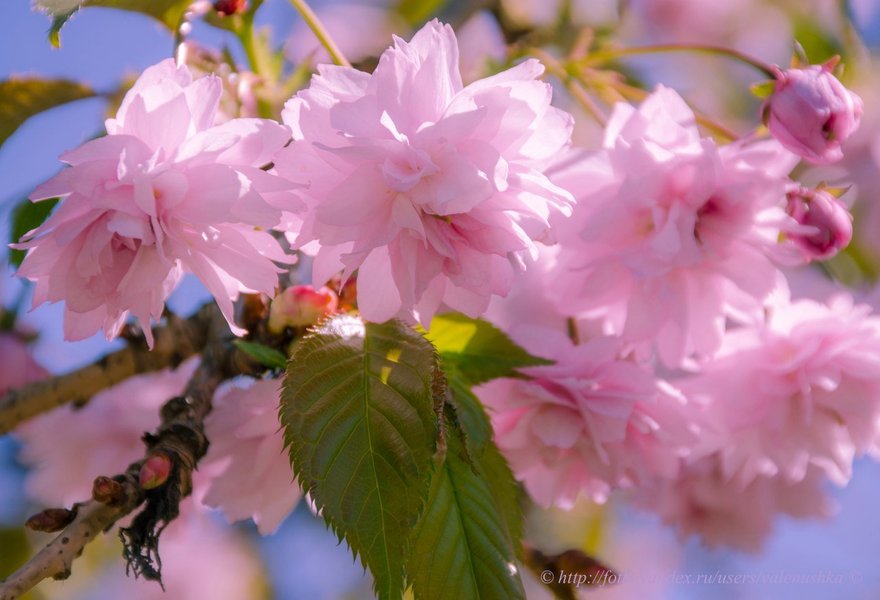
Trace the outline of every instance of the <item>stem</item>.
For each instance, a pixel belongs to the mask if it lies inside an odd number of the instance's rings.
[[[546,66],[548,71],[563,82],[571,95],[576,99],[591,117],[604,127],[607,123],[607,117],[602,109],[587,92],[578,80],[572,76],[560,62],[554,57],[542,49],[536,48],[529,48],[528,53],[537,58]]]
[[[290,0],[291,3],[300,14],[323,46],[327,51],[335,64],[340,66],[351,67],[350,63],[343,54],[331,37],[317,16],[305,0]]]
[[[601,50],[590,55],[583,61],[587,64],[603,63],[620,57],[669,52],[692,52],[724,56],[733,59],[750,66],[762,72],[772,79],[776,79],[776,70],[773,65],[733,49],[719,46],[695,44],[663,44],[626,48]]]
[[[254,43],[253,14],[243,14],[241,27],[237,32],[237,36],[241,43],[251,69],[255,73],[262,76],[261,69],[257,55],[256,49]]]

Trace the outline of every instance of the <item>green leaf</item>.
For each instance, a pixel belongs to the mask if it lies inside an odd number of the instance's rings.
[[[431,383],[438,363],[430,342],[403,323],[366,324],[354,317],[342,315],[326,320],[298,343],[288,364],[280,414],[294,471],[302,488],[309,493],[329,526],[346,541],[374,576],[374,590],[380,599],[401,598],[404,579],[404,560],[408,553],[408,541],[427,497],[433,455],[437,446],[438,426]]]
[[[444,7],[447,0],[399,0],[396,7],[396,11],[411,25],[419,25]]]
[[[524,599],[525,595],[515,564],[516,555],[510,533],[499,511],[496,493],[506,495],[515,491],[515,486],[505,490],[493,489],[497,482],[490,480],[489,469],[497,465],[483,460],[472,462],[467,455],[461,433],[451,426],[447,437],[448,449],[444,461],[437,466],[432,479],[428,502],[423,516],[414,532],[408,572],[415,600],[444,600],[448,598],[475,600]]]
[[[458,369],[467,384],[475,385],[500,377],[518,377],[517,368],[552,364],[552,362],[533,356],[510,340],[508,336],[491,324],[485,321],[471,318],[459,313],[448,313],[434,317],[430,330],[426,335],[437,349],[444,361]]]
[[[468,452],[479,457],[492,440],[493,431],[487,415],[479,399],[474,395],[460,373],[455,367],[443,364],[447,376],[449,393],[446,401],[453,407],[460,426],[464,433]]]
[[[19,241],[23,235],[36,228],[44,222],[58,202],[57,198],[35,202],[25,201],[21,203],[13,210],[12,217],[11,240],[14,243]],[[16,267],[20,266],[26,254],[23,250],[10,249],[9,256],[9,263]]]
[[[256,360],[265,366],[274,369],[284,369],[287,364],[287,359],[282,353],[275,349],[265,345],[238,339],[234,341],[234,344],[247,355]]]
[[[60,31],[67,22],[81,7],[105,7],[141,13],[156,19],[172,31],[176,31],[182,21],[182,16],[193,0],[85,0],[72,9],[56,10],[45,0],[37,0],[36,6],[51,16],[52,22],[49,32],[49,41],[55,47],[60,47]]]
[[[448,387],[447,402],[453,408],[457,423],[464,437],[468,456],[482,465],[503,521],[518,555],[521,548],[520,541],[523,535],[523,507],[524,495],[509,466],[493,442],[493,430],[488,416],[481,402],[464,382],[457,371],[447,369]]]
[[[85,84],[65,79],[14,78],[0,81],[0,146],[28,119],[41,112],[66,103],[96,96],[95,92]]]

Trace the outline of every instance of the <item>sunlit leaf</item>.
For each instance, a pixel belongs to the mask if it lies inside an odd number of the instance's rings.
[[[411,535],[427,496],[432,460],[437,444],[438,428],[432,382],[437,365],[435,351],[426,339],[402,323],[366,324],[351,316],[338,316],[328,320],[297,344],[288,364],[280,415],[294,471],[301,486],[308,492],[327,523],[340,538],[344,538],[373,574],[375,591],[380,599],[401,598],[404,581],[404,563]]]

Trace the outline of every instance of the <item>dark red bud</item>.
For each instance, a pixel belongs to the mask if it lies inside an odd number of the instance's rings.
[[[227,16],[244,12],[247,8],[247,0],[216,0],[214,3],[214,8],[221,16]]]
[[[42,532],[50,533],[59,531],[63,529],[73,521],[76,516],[76,511],[60,508],[49,508],[33,515],[26,521],[25,526],[32,530]]]

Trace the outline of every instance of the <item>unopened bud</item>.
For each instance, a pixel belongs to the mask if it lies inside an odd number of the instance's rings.
[[[795,219],[802,228],[797,232],[789,233],[789,238],[793,240],[811,260],[820,260],[830,258],[850,243],[853,234],[852,217],[845,205],[826,190],[821,188],[813,190],[798,188],[787,193],[787,213]]]
[[[73,521],[76,516],[76,511],[60,508],[49,508],[33,515],[26,521],[25,526],[31,530],[50,533],[59,531],[63,529]]]
[[[296,285],[284,290],[272,301],[268,326],[273,333],[280,333],[287,327],[301,327],[315,324],[325,315],[336,311],[338,306],[338,296],[330,289],[324,286],[317,290],[308,285]]]
[[[226,16],[244,12],[247,8],[247,0],[216,0],[214,3],[214,9],[221,15]]]
[[[93,481],[92,495],[93,499],[104,504],[109,505],[119,504],[125,497],[125,493],[123,485],[119,482],[106,476],[99,476]]]
[[[139,474],[139,483],[143,489],[148,490],[159,487],[166,482],[171,472],[171,460],[165,453],[157,453],[148,457],[141,467]]]
[[[832,72],[837,63],[836,58],[823,65],[814,65],[801,69],[778,70],[775,90],[765,103],[767,124],[771,134],[788,149],[812,163],[824,164],[840,160],[843,156],[841,145],[858,127],[863,110],[862,100],[842,84]]]

